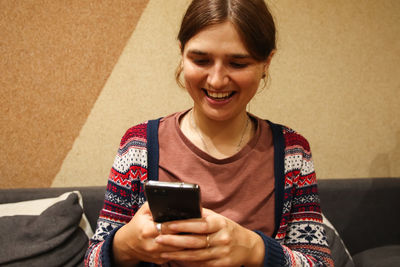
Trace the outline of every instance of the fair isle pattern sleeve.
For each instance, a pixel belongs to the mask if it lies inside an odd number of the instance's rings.
[[[147,179],[147,151],[146,147],[147,139],[147,123],[143,123],[129,129],[122,138],[115,160],[109,175],[105,197],[104,204],[99,216],[96,229],[94,236],[90,239],[89,246],[85,256],[85,266],[111,266],[111,246],[114,233],[123,225],[129,222],[132,217],[145,201],[143,186],[144,181]]]
[[[284,167],[285,173],[284,198],[282,217],[279,229],[275,238],[282,245],[285,258],[286,266],[333,266],[333,262],[322,223],[322,217],[320,207],[320,202],[317,190],[316,177],[309,144],[306,139],[299,134],[289,128],[283,127],[283,132],[285,143]]]

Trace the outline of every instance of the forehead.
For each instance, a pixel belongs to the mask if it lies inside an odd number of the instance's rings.
[[[240,35],[232,23],[228,21],[226,22],[210,26],[202,30],[194,36],[187,42],[185,46],[184,53],[194,50],[200,51],[211,54],[239,54],[248,55],[249,53],[246,48],[242,40]]]

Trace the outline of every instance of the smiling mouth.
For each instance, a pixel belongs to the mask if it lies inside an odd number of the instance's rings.
[[[225,100],[228,99],[233,96],[236,92],[212,92],[207,90],[203,88],[202,90],[205,92],[206,96],[214,100],[219,101]]]

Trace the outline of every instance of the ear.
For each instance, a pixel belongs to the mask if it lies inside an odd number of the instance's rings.
[[[179,47],[181,54],[182,56],[183,54],[182,43],[179,41]]]
[[[272,60],[272,58],[275,54],[276,52],[275,48],[274,50],[272,50],[264,64],[264,73],[267,73],[269,67]]]

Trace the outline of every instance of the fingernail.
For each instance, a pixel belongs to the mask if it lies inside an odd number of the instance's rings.
[[[162,236],[160,235],[156,237],[155,240],[156,242],[161,243],[162,241]]]

